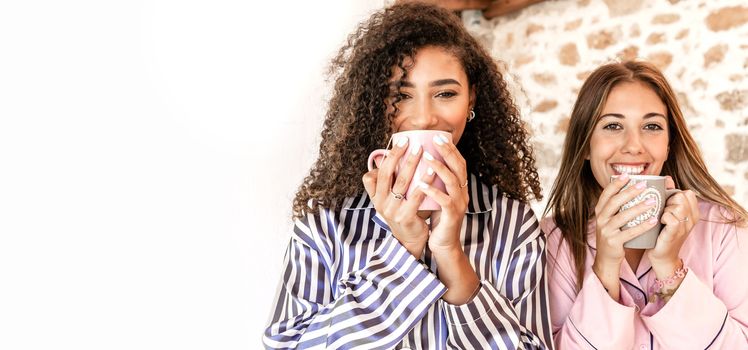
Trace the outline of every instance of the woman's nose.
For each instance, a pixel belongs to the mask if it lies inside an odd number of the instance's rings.
[[[641,142],[640,134],[636,131],[628,131],[626,134],[625,142],[623,146],[623,153],[637,154],[641,153],[643,148]]]
[[[430,129],[438,124],[438,117],[435,110],[431,104],[426,102],[420,102],[418,107],[414,109],[414,112],[409,119],[412,127],[416,129]]]

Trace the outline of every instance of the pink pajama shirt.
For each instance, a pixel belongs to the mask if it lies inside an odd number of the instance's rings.
[[[588,226],[585,272],[581,290],[576,289],[576,274],[567,243],[561,240],[560,231],[549,217],[541,223],[542,230],[548,235],[548,271],[552,329],[556,349],[748,349],[748,229],[725,223],[720,213],[722,207],[703,201],[698,201],[701,219],[694,227],[680,251],[680,256],[688,270],[683,282],[667,304],[650,302],[650,289],[657,278],[645,253],[635,273],[626,262],[621,265],[620,280],[620,301],[615,301],[610,297],[592,270],[595,251],[595,223],[592,219]]]

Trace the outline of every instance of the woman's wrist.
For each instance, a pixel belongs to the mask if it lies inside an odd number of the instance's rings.
[[[596,259],[592,267],[594,273],[607,292],[613,300],[618,301],[620,296],[620,285],[619,283],[621,262],[616,263],[615,261],[603,262]]]
[[[599,275],[609,276],[614,279],[618,280],[620,273],[620,268],[623,261],[609,260],[605,261],[601,259],[596,259],[593,263],[592,268],[595,273]]]
[[[417,260],[422,258],[426,242],[402,242],[401,240],[401,245],[406,248],[410,254],[414,256]]]
[[[672,275],[678,268],[682,266],[682,261],[680,258],[660,259],[654,259],[650,258],[650,262],[652,266],[652,269],[655,274],[657,278],[663,280]]]
[[[406,239],[393,231],[393,237],[412,255],[417,259],[421,258],[428,239],[428,234],[424,235],[424,237],[419,239],[417,237],[416,239],[412,238]]]
[[[436,261],[439,271],[446,271],[453,267],[469,264],[469,262],[462,247],[461,246],[439,247],[435,249],[430,244],[429,247],[432,259]]]
[[[677,290],[683,281],[688,270],[681,259],[678,259],[677,263],[673,264],[665,264],[658,266],[659,272],[655,270],[655,266],[653,263],[653,268],[657,277],[650,287],[650,301],[667,303]]]
[[[438,249],[437,251],[431,250],[432,259],[436,262],[438,278],[447,287],[448,291],[441,298],[449,304],[458,305],[464,304],[470,301],[480,285],[480,279],[470,263],[461,246],[449,247],[451,248]]]

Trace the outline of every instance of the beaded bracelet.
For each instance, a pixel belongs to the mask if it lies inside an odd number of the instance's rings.
[[[682,259],[680,261],[680,267],[675,270],[673,275],[669,276],[663,281],[656,278],[655,279],[653,287],[650,291],[652,294],[650,297],[652,303],[657,302],[658,298],[664,302],[667,302],[674,294],[677,288],[663,289],[667,286],[671,286],[675,284],[677,280],[683,279],[688,271],[688,269],[684,265]]]

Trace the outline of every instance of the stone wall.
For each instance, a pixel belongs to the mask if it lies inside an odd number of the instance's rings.
[[[488,20],[469,12],[462,13],[465,24],[490,50],[493,56],[501,61],[519,106],[531,126],[544,193],[548,194],[556,174],[563,140],[575,98],[585,78],[599,65],[617,60],[638,58],[651,61],[663,70],[677,94],[690,129],[698,142],[711,173],[739,203],[748,204],[748,3],[740,0],[552,0],[529,7],[515,14]],[[544,201],[533,206],[538,210],[546,205]]]

